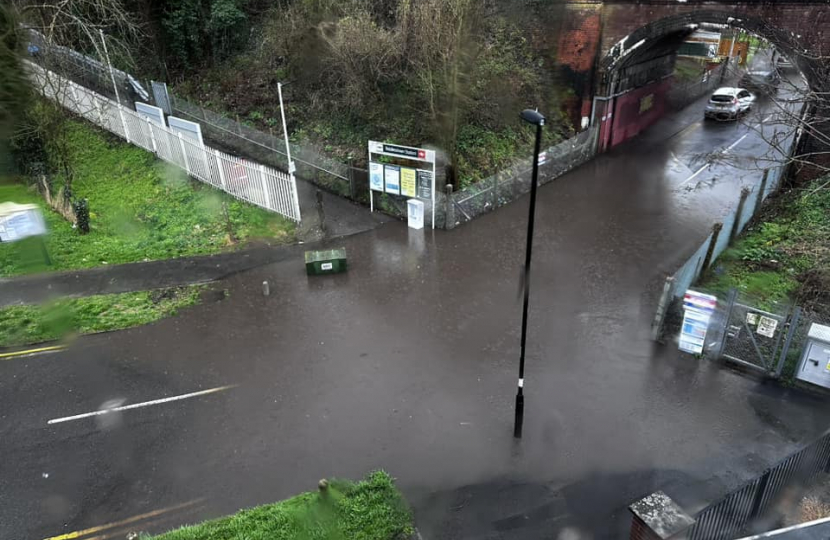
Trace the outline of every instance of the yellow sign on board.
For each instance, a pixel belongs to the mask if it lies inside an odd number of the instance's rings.
[[[401,195],[408,197],[416,197],[416,173],[415,169],[407,168],[402,167],[400,173]]]

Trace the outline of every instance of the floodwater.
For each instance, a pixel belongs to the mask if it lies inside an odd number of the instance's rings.
[[[736,205],[741,186],[760,180],[760,172],[737,169],[719,159],[692,178],[709,156],[735,144],[727,154],[748,159],[767,148],[760,136],[740,124],[703,123],[701,102],[540,190],[531,281],[524,439],[512,439],[521,310],[519,283],[526,231],[527,197],[451,232],[414,231],[397,222],[331,243],[348,249],[350,270],[343,275],[308,279],[300,257],[241,273],[220,283],[230,296],[145,328],[86,338],[64,353],[4,362],[0,366],[0,478],[0,538],[42,538],[169,509],[112,529],[158,531],[313,489],[320,477],[359,477],[378,467],[390,471],[411,501],[425,539],[554,537],[567,527],[587,538],[617,537],[625,524],[625,505],[661,488],[692,513],[816,436],[827,426],[824,401],[784,390],[653,344],[647,336],[662,281],[704,240],[712,223]],[[137,403],[232,385],[211,395],[125,411],[100,422],[92,418],[47,425],[48,420],[98,410],[106,403]],[[271,296],[262,296],[262,281],[269,281]]]

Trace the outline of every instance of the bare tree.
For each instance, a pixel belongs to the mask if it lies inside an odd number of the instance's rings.
[[[121,62],[130,62],[130,46],[140,36],[140,28],[133,20],[121,0],[57,0],[51,3],[35,0],[13,0],[13,5],[23,26],[16,31],[28,44],[29,61],[35,61],[47,69],[41,70],[29,69],[29,79],[37,92],[49,99],[34,100],[25,111],[25,119],[14,134],[13,144],[22,147],[40,146],[50,170],[60,181],[54,182],[45,174],[38,175],[38,185],[48,203],[70,221],[76,222],[76,213],[73,209],[74,159],[71,142],[72,114],[59,103],[73,95],[68,77],[77,75],[78,67],[84,67],[84,56],[75,50],[103,59],[105,47]],[[106,46],[101,38],[107,39]]]
[[[830,58],[821,54],[810,53],[802,49],[792,63],[793,69],[783,70],[780,85],[766,92],[762,99],[769,102],[769,107],[760,107],[741,118],[741,122],[767,144],[768,150],[763,153],[741,161],[738,165],[745,168],[764,169],[783,166],[791,166],[798,170],[806,170],[817,177],[830,173],[830,71],[827,66],[830,62]],[[778,70],[781,56],[774,52],[769,65],[765,69]],[[830,181],[822,184],[818,189],[828,188]]]

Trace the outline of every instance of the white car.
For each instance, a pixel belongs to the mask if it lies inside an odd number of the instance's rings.
[[[710,118],[723,121],[728,120],[735,120],[741,115],[751,110],[756,99],[755,95],[744,88],[724,87],[716,90],[711,97],[705,108],[705,118]]]

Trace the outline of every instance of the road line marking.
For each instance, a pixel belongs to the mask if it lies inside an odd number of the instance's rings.
[[[9,352],[0,354],[0,359],[10,359],[23,356],[28,356],[52,352],[57,352],[66,349],[66,345],[55,345],[57,346],[42,347],[33,349]]]
[[[233,388],[238,385],[229,385],[200,391],[177,396],[168,397],[145,402],[121,406],[102,410],[49,420],[48,425],[87,418],[105,414],[112,412],[117,412],[172,402],[215,393]]]
[[[745,134],[741,137],[735,142],[731,145],[722,151],[721,153],[725,154],[732,150],[735,147],[741,142],[748,136],[748,132],[747,134]]]
[[[191,506],[206,500],[203,498],[199,498],[177,505],[171,506],[128,518],[123,520],[68,533],[46,538],[45,540],[73,540],[87,535],[96,533],[137,522],[163,514]]]
[[[707,165],[704,165],[694,173],[691,176],[678,186],[678,188],[683,186],[687,184],[702,172],[708,167],[709,167],[709,164],[705,164]]]

